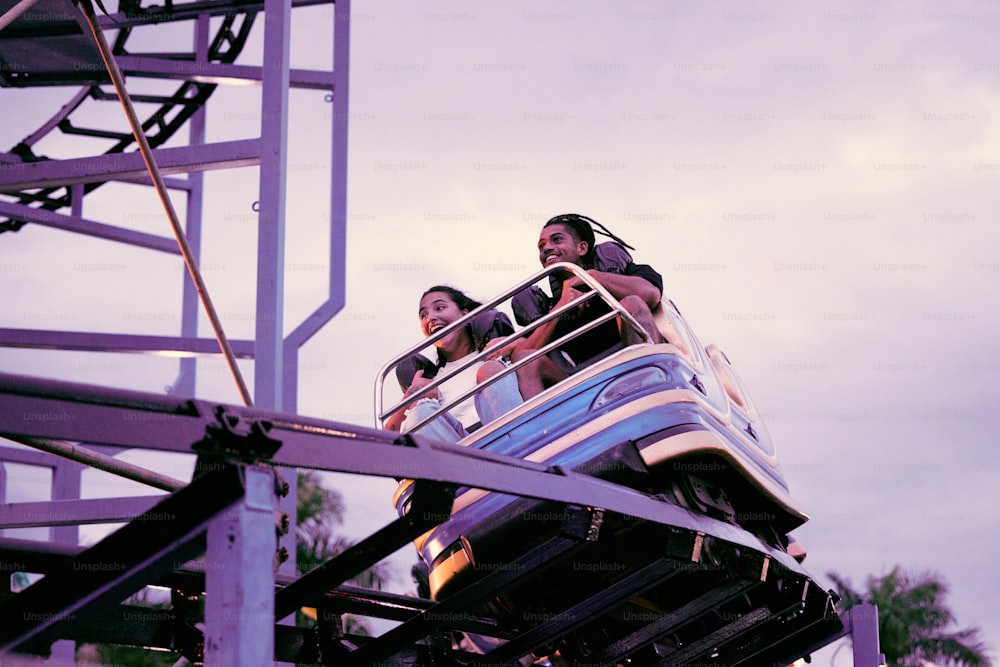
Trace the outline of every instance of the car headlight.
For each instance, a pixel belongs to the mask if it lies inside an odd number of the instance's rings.
[[[617,401],[625,397],[655,386],[665,384],[671,380],[671,374],[657,366],[648,366],[630,372],[610,382],[598,395],[591,404],[591,410],[596,409]]]

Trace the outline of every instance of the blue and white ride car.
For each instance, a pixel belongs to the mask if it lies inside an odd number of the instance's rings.
[[[633,345],[614,350],[461,440],[458,444],[552,466],[560,466],[626,485],[675,505],[739,526],[766,544],[804,558],[787,534],[809,518],[790,495],[778,464],[774,444],[744,384],[718,346],[703,346],[672,301],[665,299],[653,314],[666,343]],[[557,530],[561,514],[553,504],[477,489],[459,488],[450,518],[416,539],[415,546],[428,571],[430,597],[439,600],[521,554]],[[436,335],[442,337],[486,309],[501,306],[513,295],[556,271],[572,271],[593,288],[579,299],[600,298],[611,307],[606,319],[631,318],[618,302],[584,271],[571,264],[556,264],[511,289]],[[384,380],[401,361],[435,340],[434,336],[403,352],[384,366],[376,385],[376,413],[382,421],[405,404],[402,400],[386,407]],[[393,500],[400,515],[407,513],[413,482],[402,480]],[[537,355],[550,353],[577,331],[538,350]],[[513,335],[522,336],[545,320],[540,320]]]

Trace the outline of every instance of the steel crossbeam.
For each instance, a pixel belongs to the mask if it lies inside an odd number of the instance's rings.
[[[149,182],[149,174],[140,154],[134,152],[99,155],[88,157],[57,160],[47,160],[6,165],[0,172],[0,192],[13,193],[36,188],[64,186],[81,183],[102,183],[110,181]],[[160,148],[153,152],[158,167],[163,175],[253,166],[260,163],[261,148],[259,139],[247,139],[184,147]],[[16,217],[17,211],[3,212]]]

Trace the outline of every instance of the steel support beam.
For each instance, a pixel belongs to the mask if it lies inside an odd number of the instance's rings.
[[[211,523],[208,529],[207,560],[217,566],[206,572],[205,641],[205,665],[269,666],[274,664],[274,564],[276,544],[274,510],[276,504],[274,470],[250,465],[243,467],[245,495]]]
[[[137,496],[127,497],[42,501],[34,502],[6,503],[0,506],[0,529],[18,528],[42,526],[72,526],[107,523],[126,523],[149,511],[161,498],[157,496]]]
[[[161,354],[180,357],[221,356],[218,341],[214,339],[104,333],[0,328],[0,347],[98,352],[122,352],[144,354]],[[234,355],[238,358],[253,358],[253,340],[235,340],[230,342]]]
[[[160,78],[218,84],[256,85],[261,83],[264,68],[252,66],[211,63],[201,63],[190,60],[169,59],[146,56],[117,56],[116,60],[125,74],[150,78]],[[313,70],[289,69],[289,85],[294,88],[321,90],[332,90],[334,85],[332,72]]]
[[[265,0],[265,14],[261,114],[261,157],[259,181],[258,250],[257,267],[254,384],[254,403],[267,409],[282,410],[284,273],[285,249],[285,213],[287,166],[287,145],[290,30],[290,0]]]
[[[885,664],[885,658],[880,649],[878,630],[878,610],[876,606],[869,604],[863,604],[851,608],[847,613],[852,636],[852,648],[855,667],[879,667]]]
[[[470,617],[469,610],[494,597],[498,591],[530,576],[537,576],[571,557],[596,538],[595,519],[599,522],[600,512],[577,508],[567,512],[561,534],[548,540],[512,562],[506,567],[497,569],[399,626],[380,636],[378,642],[373,642],[340,657],[338,664],[359,665],[386,664],[381,662],[395,651],[408,646],[457,618]]]
[[[99,24],[105,29],[112,30],[132,26],[158,24],[168,22],[188,21],[200,16],[220,16],[234,12],[253,13],[264,11],[264,0],[254,0],[246,3],[241,0],[204,1],[188,2],[174,5],[169,13],[158,6],[152,6],[144,12],[133,11],[99,16]],[[333,0],[293,0],[292,4],[294,8],[333,4]]]
[[[0,374],[0,398],[9,409],[0,413],[0,435],[21,435],[52,439],[190,453],[192,444],[204,439],[207,428],[236,423],[234,430],[246,430],[255,424],[266,429],[267,437],[284,444],[269,460],[281,466],[406,479],[421,479],[533,498],[587,506],[599,497],[605,510],[709,534],[717,538],[763,551],[793,571],[801,569],[789,554],[769,547],[739,527],[666,503],[633,490],[577,472],[461,446],[432,442],[413,436],[399,437],[397,433],[349,424],[305,418],[269,410],[217,404],[140,392],[116,391],[105,388]]]
[[[180,254],[176,240],[171,238],[129,229],[87,219],[75,214],[67,215],[46,209],[0,200],[0,215],[46,227],[127,244],[142,248],[178,255]]]
[[[275,604],[275,616],[280,620],[300,607],[312,604],[327,592],[392,554],[420,535],[450,517],[453,492],[440,486],[423,485],[414,492],[414,504],[410,513],[398,519],[309,572],[277,593]]]
[[[4,164],[0,172],[0,193],[12,194],[28,189],[66,186],[81,183],[99,183],[114,181],[149,183],[149,173],[141,155],[136,152],[97,155],[91,157]],[[261,158],[261,143],[255,139],[245,139],[204,145],[154,149],[153,156],[162,175],[259,165]]]

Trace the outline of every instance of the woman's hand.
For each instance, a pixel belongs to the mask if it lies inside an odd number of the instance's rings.
[[[424,376],[424,371],[419,371],[414,377],[410,385],[403,394],[404,398],[416,393],[422,388],[432,382],[433,380]],[[440,400],[440,390],[436,388],[421,396],[421,399],[426,398]],[[413,402],[407,406],[407,410],[413,407]]]

